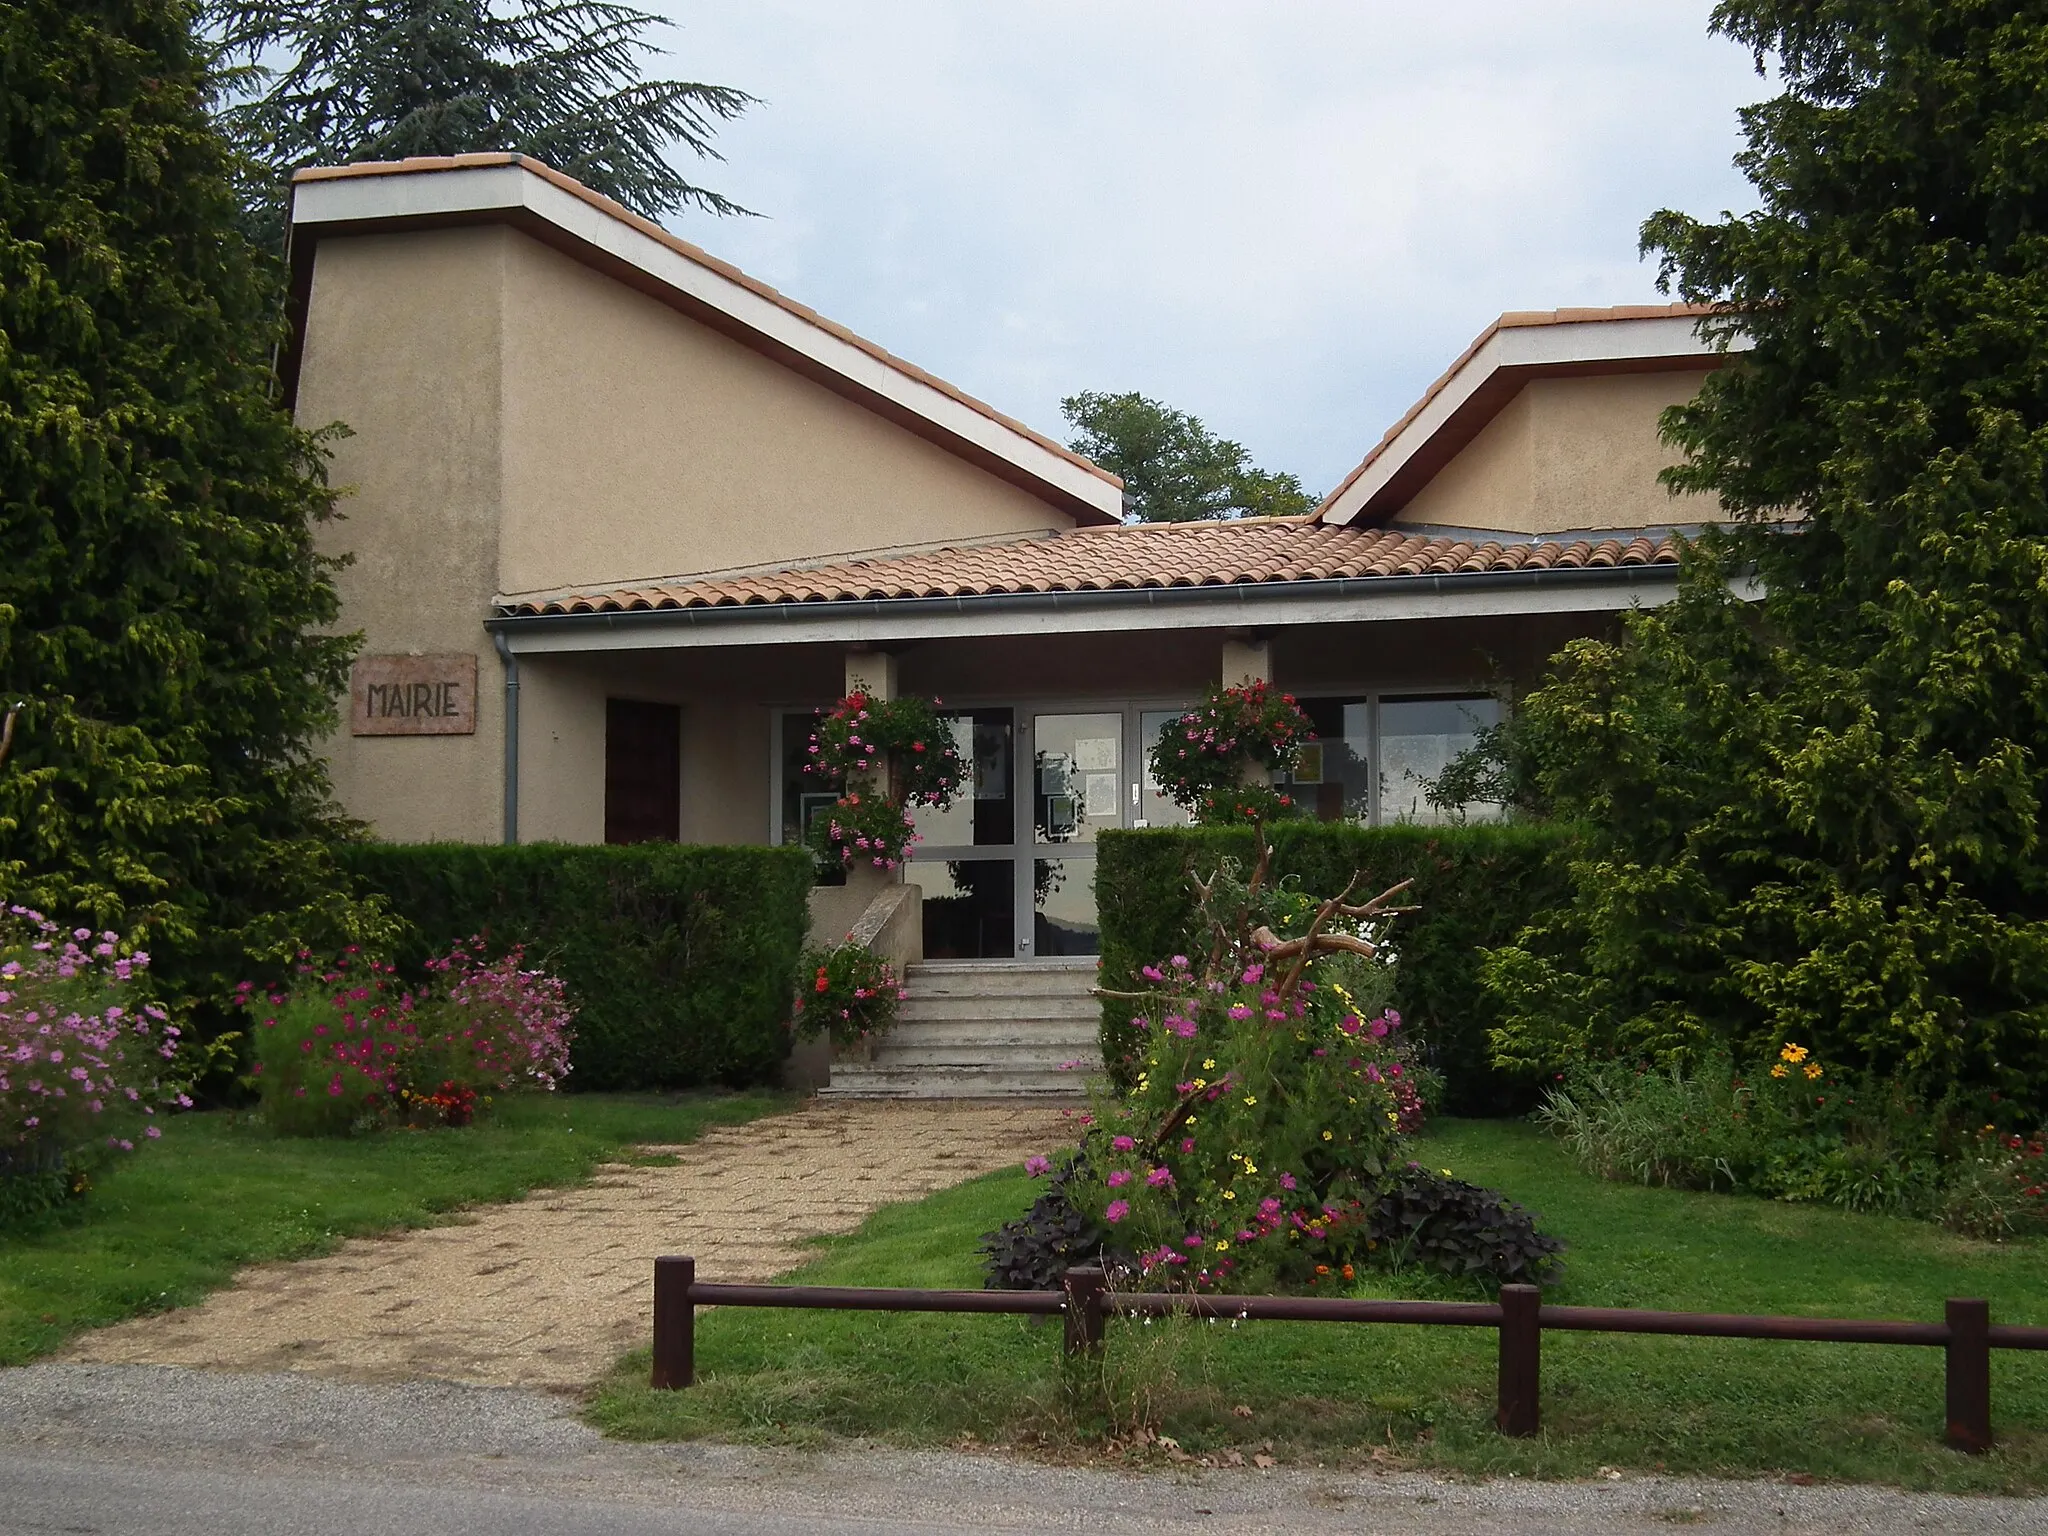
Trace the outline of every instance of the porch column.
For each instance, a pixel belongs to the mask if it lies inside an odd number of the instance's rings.
[[[887,652],[870,650],[850,650],[844,656],[844,678],[846,695],[859,691],[880,702],[890,702],[899,695],[897,656]]]
[[[1245,687],[1255,683],[1269,683],[1273,681],[1270,654],[1270,643],[1266,638],[1250,640],[1225,639],[1222,648],[1222,682],[1225,687]]]

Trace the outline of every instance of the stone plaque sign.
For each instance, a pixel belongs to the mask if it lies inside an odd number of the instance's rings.
[[[351,734],[358,736],[391,735],[467,735],[475,732],[477,660],[473,653],[437,655],[365,655],[354,660],[351,679]]]

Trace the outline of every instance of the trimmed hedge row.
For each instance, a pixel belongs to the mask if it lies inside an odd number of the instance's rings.
[[[1420,911],[1400,919],[1392,938],[1398,952],[1398,1004],[1406,1020],[1422,1029],[1434,1064],[1445,1076],[1447,1112],[1470,1115],[1517,1113],[1534,1103],[1536,1085],[1498,1072],[1491,1066],[1485,1033],[1497,1020],[1479,979],[1479,960],[1484,951],[1509,941],[1540,911],[1569,899],[1562,854],[1568,835],[1551,826],[1517,823],[1458,827],[1364,826],[1299,822],[1271,828],[1275,878],[1293,875],[1312,896],[1334,895],[1359,870],[1366,895],[1412,876]],[[1255,845],[1249,828],[1186,828],[1104,832],[1098,842],[1097,887],[1104,987],[1128,988],[1140,966],[1186,949],[1193,939],[1190,872],[1208,873],[1227,854],[1250,865]],[[1113,1059],[1120,1034],[1128,1034],[1129,1007],[1105,1000],[1102,1026],[1105,1055]]]
[[[739,1086],[773,1081],[790,1045],[789,1016],[807,923],[814,860],[802,848],[682,846],[652,842],[621,846],[424,844],[359,844],[342,850],[343,865],[367,894],[382,894],[409,930],[395,958],[402,975],[421,975],[421,962],[476,933],[500,945],[524,944],[530,960],[563,978],[578,1012],[569,1086],[587,1090],[678,1088],[714,1083]]]

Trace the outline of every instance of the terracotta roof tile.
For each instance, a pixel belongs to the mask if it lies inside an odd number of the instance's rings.
[[[1006,594],[1263,584],[1343,578],[1470,574],[1529,569],[1676,566],[1676,552],[1669,538],[1474,543],[1409,535],[1390,529],[1365,529],[1276,520],[1086,528],[1010,541],[732,576],[643,583],[606,590],[507,601],[500,612],[536,616]]]

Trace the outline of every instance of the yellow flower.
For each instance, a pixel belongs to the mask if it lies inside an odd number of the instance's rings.
[[[1192,1086],[1197,1090],[1205,1088],[1208,1080],[1198,1077],[1193,1079]]]
[[[1326,1130],[1321,1133],[1321,1139],[1325,1141],[1329,1141],[1333,1140],[1333,1131]]]
[[[1242,1102],[1248,1107],[1256,1105],[1257,1101],[1256,1097],[1251,1095],[1245,1095]]]
[[[1207,1058],[1202,1063],[1203,1070],[1214,1070],[1216,1066],[1216,1061],[1212,1058]]]
[[[1796,1065],[1804,1061],[1809,1053],[1806,1047],[1788,1043],[1781,1050],[1781,1059],[1785,1062]]]
[[[1808,1080],[1816,1080],[1822,1077],[1823,1069],[1818,1063],[1809,1063],[1804,1068],[1804,1074]]]
[[[1248,1175],[1258,1173],[1257,1165],[1247,1159],[1244,1164],[1244,1170]]]
[[[1225,1190],[1222,1197],[1227,1200],[1235,1200],[1235,1190]]]
[[[1770,1068],[1770,1076],[1777,1079],[1782,1079],[1788,1076],[1788,1068],[1781,1062]]]
[[[1215,1245],[1216,1251],[1226,1251],[1229,1247],[1229,1242],[1224,1239],[1218,1239]]]

